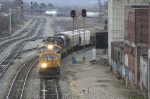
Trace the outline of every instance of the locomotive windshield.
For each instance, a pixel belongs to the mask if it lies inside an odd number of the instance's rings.
[[[52,49],[49,49],[48,46],[44,46],[39,49],[40,53],[50,52],[54,52],[56,53],[61,50],[55,46],[52,47]]]

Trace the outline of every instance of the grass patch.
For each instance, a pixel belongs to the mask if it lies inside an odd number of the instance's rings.
[[[129,99],[144,99],[142,95],[136,92],[129,92]]]
[[[118,88],[126,88],[125,83],[126,82],[116,81],[114,84],[115,87]]]
[[[0,35],[0,38],[4,38],[3,37],[9,36],[9,31],[2,31]]]
[[[130,88],[129,90],[128,86],[126,86],[125,82],[118,81],[117,80],[114,84],[115,87],[121,89],[126,89],[125,93],[128,95],[129,99],[144,99],[143,95],[141,94],[139,89],[132,89]]]

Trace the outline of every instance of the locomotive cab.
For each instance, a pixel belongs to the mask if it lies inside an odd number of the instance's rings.
[[[60,71],[60,65],[61,59],[61,55],[62,54],[58,53],[60,49],[57,49],[53,46],[52,46],[46,45],[48,46],[41,47],[40,51],[39,60],[39,73],[44,73],[53,74],[61,72]]]

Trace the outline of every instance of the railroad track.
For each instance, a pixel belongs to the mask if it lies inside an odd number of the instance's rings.
[[[7,47],[11,45],[13,43],[17,41],[25,39],[29,37],[33,36],[37,28],[40,23],[40,19],[39,21],[39,18],[37,22],[36,22],[34,27],[32,27],[34,28],[29,31],[27,32],[29,32],[26,36],[22,37],[18,37],[18,35],[22,35],[24,32],[23,31],[16,36],[16,35],[12,37],[7,37],[10,38],[14,38],[16,39],[10,40],[0,45],[0,49],[1,47],[0,52],[0,53],[4,51],[6,48]],[[35,40],[39,37],[40,37],[44,34],[44,30],[46,21],[44,18],[40,18],[43,19],[43,22],[41,22],[42,24],[43,23],[45,24],[41,25],[40,30],[39,28],[38,34],[35,38]],[[28,28],[32,26],[30,25],[25,29],[23,30],[26,31],[28,30],[26,29],[30,29]],[[34,40],[33,37],[32,40]],[[31,23],[33,23],[32,21]],[[17,37],[19,38],[16,38]]]
[[[3,75],[6,70],[12,63],[15,58],[18,54],[19,50],[20,52],[21,50],[28,41],[23,41],[19,43],[15,46],[16,47],[12,49],[12,51],[7,55],[9,56],[5,56],[7,57],[3,59],[0,64],[1,66],[0,73],[0,77]],[[12,54],[13,53],[15,54]]]
[[[30,72],[34,65],[35,67],[36,63],[37,65],[38,59],[39,58],[35,57],[29,60],[21,66],[21,67],[18,71],[14,79],[13,80],[9,90],[7,94],[6,99],[22,99],[23,97],[24,90],[26,83],[27,80]]]
[[[32,27],[32,25],[28,25],[26,28],[16,35],[4,38],[0,39],[0,41],[4,41],[9,39],[9,41],[6,42],[1,44],[0,47],[0,49],[1,47],[0,52],[3,52],[6,48],[7,47],[11,45],[13,43],[19,40],[23,40],[24,39],[32,36],[36,30],[37,27],[40,22],[38,18],[38,21],[36,22],[34,27],[32,28],[34,29],[31,29],[27,35],[23,37],[18,37],[23,34],[27,31],[28,31],[30,27]],[[38,34],[38,37],[42,36],[44,32],[45,24],[43,26],[42,24],[38,32],[39,33],[40,31],[40,34]],[[40,18],[44,20],[42,23],[46,23],[46,20],[44,18]],[[33,22],[34,21],[30,22],[33,23]],[[36,36],[35,40],[37,38]],[[11,38],[13,40],[10,40]]]
[[[0,52],[2,52],[9,46],[13,43],[17,41],[22,40],[26,38],[31,37],[34,33],[40,22],[38,21],[34,24],[36,25],[32,28],[34,29],[32,29],[28,32],[26,36],[22,37],[16,37],[15,35],[14,39],[7,41],[1,44],[0,47],[0,49],[1,47]],[[21,32],[21,34],[24,33],[26,32]],[[29,26],[30,26],[30,25],[29,24]]]
[[[59,84],[59,79],[41,79],[40,88],[41,89],[40,94],[40,99],[61,99],[62,95],[61,97],[61,92]]]
[[[15,35],[10,36],[2,38],[0,38],[0,42],[8,40],[13,39],[22,35],[30,29],[30,28],[33,24],[36,19],[32,19],[32,20],[27,27]],[[30,19],[31,19],[31,18],[30,17]]]
[[[11,65],[13,61],[16,57],[18,55],[19,51],[21,51],[25,44],[30,41],[38,39],[44,34],[44,29],[46,21],[45,18],[42,23],[43,23],[40,28],[37,35],[36,36],[29,39],[23,41],[19,43],[12,49],[10,53],[8,53],[8,54],[0,63],[0,77],[4,74],[7,68]],[[34,32],[31,34],[34,34],[35,30]]]

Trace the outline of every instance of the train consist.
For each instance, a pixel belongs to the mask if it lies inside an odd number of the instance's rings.
[[[46,73],[48,72],[50,74],[59,73],[60,71],[61,62],[61,58],[62,58],[67,54],[73,52],[73,51],[78,49],[84,46],[85,45],[90,45],[90,35],[91,35],[89,30],[79,29],[78,30],[74,30],[74,32],[72,31],[61,32],[51,37],[48,37],[45,39],[43,41],[45,45],[46,46],[44,46],[40,48],[39,63],[39,72],[42,73]]]

